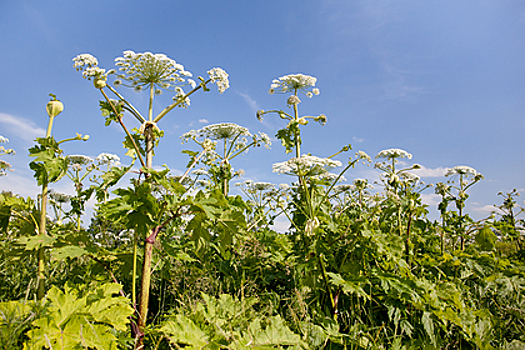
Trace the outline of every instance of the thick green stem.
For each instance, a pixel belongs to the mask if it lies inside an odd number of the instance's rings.
[[[300,152],[300,138],[297,133],[294,136],[295,141],[296,153],[296,158],[299,158],[301,153]],[[299,115],[298,112],[297,104],[295,104],[293,105],[294,113],[294,118],[297,122],[299,118],[298,115]],[[297,96],[297,89],[295,92],[295,96]]]
[[[46,138],[51,136],[52,126],[53,128],[54,117],[50,117],[49,119],[47,128],[46,133]]]
[[[441,236],[441,255],[444,255],[445,237],[445,218],[443,213],[442,218]]]
[[[45,248],[41,247],[38,251],[38,264],[37,287],[37,300],[42,300],[45,294]],[[45,183],[42,187],[41,201],[40,206],[40,214],[39,231],[39,235],[44,236],[46,235],[46,218],[47,196],[48,187]]]
[[[151,278],[151,267],[153,248],[158,232],[160,227],[155,227],[149,237],[145,241],[144,255],[142,275],[141,288],[140,298],[139,303],[139,320],[138,320],[140,332],[143,334],[145,329],[148,311],[149,301],[149,297]]]
[[[154,145],[153,134],[153,127],[149,126],[144,131],[146,139],[146,167],[150,169],[152,169],[153,165],[153,149]]]
[[[42,246],[38,251],[37,293],[37,299],[40,300],[44,298],[45,292],[45,250]],[[40,209],[39,231],[39,235],[46,236],[46,218],[47,198],[48,186],[47,181],[42,185]],[[48,123],[46,134],[46,138],[51,136],[54,117],[50,117]]]
[[[410,268],[410,233],[412,217],[412,213],[410,211],[407,226],[406,238],[405,245],[405,252],[407,263],[409,266]]]
[[[325,282],[325,287],[329,295],[333,314],[334,320],[337,321],[338,313],[337,305],[330,287],[326,273],[326,271],[323,260],[323,254],[319,254],[318,260],[321,270],[324,282]]]
[[[133,260],[132,264],[132,292],[131,290],[132,298],[132,303],[134,308],[136,308],[136,286],[137,266],[137,249],[138,243],[136,233],[134,235]]]

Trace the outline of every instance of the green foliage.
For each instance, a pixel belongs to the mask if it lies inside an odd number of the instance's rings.
[[[42,186],[42,185],[55,182],[59,180],[66,174],[67,168],[67,162],[65,157],[61,156],[62,151],[59,147],[59,145],[52,136],[45,138],[36,138],[38,145],[37,145],[29,149],[29,156],[35,157],[35,160],[30,163],[29,167],[35,172],[34,176],[37,180],[38,185]]]
[[[302,340],[300,336],[294,333],[280,316],[269,316],[262,318],[256,315],[251,308],[257,303],[255,299],[234,300],[230,295],[220,295],[217,300],[203,293],[203,303],[199,303],[189,316],[178,314],[168,319],[158,330],[167,337],[172,344],[190,349],[216,349],[220,348],[239,349],[271,349],[291,346],[300,348],[306,345]]]
[[[84,291],[78,290],[79,286],[71,286],[66,284],[64,292],[54,286],[47,292],[43,315],[32,322],[32,329],[27,333],[28,339],[25,348],[30,349],[81,349],[85,348],[105,350],[117,349],[117,333],[126,331],[129,321],[128,317],[132,315],[133,311],[127,298],[113,295],[120,291],[121,286],[117,284],[106,284],[98,286],[93,290]]]

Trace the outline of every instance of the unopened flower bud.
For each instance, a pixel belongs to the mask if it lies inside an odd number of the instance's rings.
[[[296,105],[300,103],[301,101],[296,95],[292,95],[288,98],[287,103],[287,104],[291,106],[292,105]]]
[[[323,114],[320,115],[313,120],[317,122],[318,122],[322,125],[324,126],[325,125],[327,121],[327,117]]]
[[[82,138],[83,141],[85,141],[89,140],[90,136],[88,135],[84,135]]]
[[[388,183],[392,186],[393,186],[398,183],[399,183],[399,179],[400,180],[398,175],[394,174],[390,176]]]
[[[64,107],[63,103],[56,99],[56,96],[52,94],[49,94],[53,99],[47,103],[46,107],[46,111],[50,118],[56,117],[58,115],[63,111]]]
[[[304,118],[299,118],[298,121],[299,124],[302,125],[307,125],[308,123],[308,121]]]
[[[106,87],[106,78],[104,77],[98,77],[94,79],[94,84],[95,88],[100,89]]]
[[[256,118],[260,121],[262,121],[263,120],[264,110],[258,110],[256,113]]]

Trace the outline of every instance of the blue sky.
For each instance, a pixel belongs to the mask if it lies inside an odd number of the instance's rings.
[[[123,133],[116,126],[106,127],[98,109],[99,92],[72,67],[72,58],[81,53],[94,54],[103,68],[114,68],[114,60],[125,50],[166,54],[197,76],[214,67],[223,67],[230,75],[230,89],[220,96],[216,90],[196,93],[188,110],[176,109],[158,124],[166,132],[155,157],[155,165],[168,164],[175,172],[182,171],[187,161],[179,137],[183,133],[210,123],[231,122],[272,135],[285,124],[278,117],[267,115],[263,123],[256,120],[255,110],[285,109],[286,96],[267,94],[272,79],[291,73],[303,73],[317,77],[321,94],[300,104],[301,113],[309,115],[325,114],[329,120],[325,126],[310,124],[303,131],[303,150],[318,156],[331,155],[348,143],[372,156],[386,148],[402,148],[413,154],[412,162],[424,165],[423,180],[433,183],[443,180],[443,169],[459,165],[472,166],[487,178],[472,188],[467,210],[476,218],[483,218],[491,205],[502,203],[496,193],[516,188],[525,192],[524,134],[525,125],[525,2],[509,0],[477,1],[344,1],[273,1],[90,1],[19,1],[0,2],[0,134],[10,139],[9,147],[16,150],[16,156],[3,156],[16,170],[0,180],[0,189],[35,196],[37,192],[28,164],[27,150],[36,136],[43,136],[47,121],[45,106],[52,91],[65,104],[65,110],[56,120],[54,134],[58,140],[72,136],[77,132],[92,136],[87,143],[71,143],[64,146],[66,153],[95,156],[102,152],[117,153],[127,163],[121,144]],[[287,176],[272,174],[271,165],[289,158],[277,141],[270,150],[256,149],[235,160],[233,166],[246,170],[246,179],[279,183],[292,181]],[[146,108],[147,96],[130,90],[120,89],[141,111]],[[359,177],[376,178],[378,174],[371,168],[359,166],[346,175],[349,180]],[[171,100],[172,93],[166,92],[155,103],[157,113]],[[434,207],[437,200],[432,189],[425,191],[425,200]],[[55,187],[72,192],[72,183],[65,179]],[[138,126],[130,116],[126,118],[130,127]]]

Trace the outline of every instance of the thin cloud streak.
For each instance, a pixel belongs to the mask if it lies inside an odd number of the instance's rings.
[[[422,168],[413,170],[411,172],[418,176],[422,178],[427,177],[441,177],[445,176],[446,172],[447,172],[448,168],[440,167],[433,169],[422,166],[420,167]]]
[[[33,141],[37,137],[44,137],[46,132],[45,130],[37,126],[36,124],[29,120],[22,118],[3,113],[0,113],[0,123],[3,124],[7,131],[13,135],[17,136],[24,140],[29,141]],[[9,137],[9,135],[5,135],[3,136]]]
[[[255,112],[260,109],[257,102],[253,99],[247,94],[236,92],[239,96],[241,96],[254,112]]]

